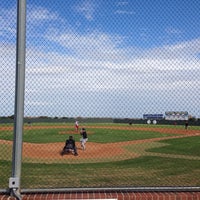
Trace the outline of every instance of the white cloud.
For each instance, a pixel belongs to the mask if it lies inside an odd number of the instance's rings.
[[[170,35],[178,35],[182,34],[182,31],[179,29],[173,27],[169,27],[165,29],[165,32]]]
[[[55,12],[52,12],[48,10],[48,9],[41,6],[37,7],[32,5],[28,5],[30,6],[27,6],[27,22],[29,25],[35,23],[47,22],[47,21],[49,22],[53,20],[58,20],[60,19],[59,15]]]
[[[97,31],[93,31],[95,32],[88,33],[84,35],[85,34],[80,34],[72,32],[68,33],[63,33],[56,37],[46,36],[46,38],[52,41],[59,43],[59,44],[72,52],[78,57],[84,58],[86,60],[116,60],[122,59],[124,55],[125,57],[124,51],[117,47],[122,43],[123,40],[122,37],[117,36],[113,36]]]
[[[117,7],[117,11],[116,9],[115,14],[122,15],[131,15],[135,14],[135,12],[131,10],[129,10],[129,6],[128,8],[129,2],[127,1],[119,1],[116,3]]]
[[[53,105],[53,103],[52,102],[40,101],[27,101],[26,104],[36,106],[46,106]]]
[[[84,1],[75,7],[75,10],[79,13],[83,15],[86,19],[90,21],[94,19],[95,10],[95,6],[94,1],[90,0],[86,0]]]
[[[130,49],[119,47],[123,42],[123,38],[118,37],[95,31],[95,32],[83,35],[76,33],[63,33],[54,38],[48,36],[49,39],[71,50],[75,54],[71,55],[67,54],[65,55],[53,52],[48,54],[42,53],[42,55],[38,54],[38,57],[43,58],[44,62],[39,63],[35,68],[31,68],[30,73],[38,73],[46,75],[52,74],[56,80],[56,75],[63,79],[64,86],[62,83],[60,87],[75,87],[93,91],[98,90],[129,89],[130,84],[135,89],[142,88],[146,81],[145,74],[148,74],[148,86],[153,82],[154,86],[163,87],[159,84],[162,82],[164,88],[168,88],[166,85],[167,78],[165,77],[166,73],[174,73],[174,81],[180,81],[178,75],[182,69],[190,74],[190,70],[196,70],[200,69],[200,63],[195,56],[199,53],[200,39],[184,42],[174,45],[163,46],[148,50],[138,51],[134,48]],[[158,73],[162,75],[163,81],[158,80],[161,76],[155,77]],[[68,81],[64,78],[68,76]],[[86,79],[81,79],[81,77],[86,77]],[[36,51],[33,52],[36,56]],[[79,81],[75,78],[78,77]],[[103,82],[101,84],[97,82]]]

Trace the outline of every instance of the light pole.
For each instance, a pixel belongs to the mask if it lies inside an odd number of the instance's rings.
[[[16,197],[17,199],[21,199],[20,192],[21,173],[22,153],[22,146],[23,146],[22,142],[23,130],[24,108],[24,101],[25,79],[25,55],[26,49],[25,51],[26,35],[26,0],[18,0],[17,11],[17,33],[16,56],[16,68],[15,99],[15,103],[14,126],[14,139],[13,144],[12,167],[12,176],[9,180],[9,186],[11,194],[12,195]]]

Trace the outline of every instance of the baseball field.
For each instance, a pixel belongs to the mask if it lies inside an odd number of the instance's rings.
[[[80,134],[74,131],[74,125],[65,123],[37,123],[29,125],[27,123],[24,127],[23,142],[23,154],[22,171],[21,188],[54,188],[77,187],[126,187],[149,186],[200,186],[200,127],[190,127],[186,131],[183,126],[152,125],[107,124],[80,124],[85,127],[87,131],[89,140],[86,145],[86,151],[82,150],[80,144]],[[7,188],[8,184],[8,179],[11,175],[12,157],[13,126],[0,124],[0,188]],[[78,150],[78,156],[68,155],[61,156],[60,153],[65,143],[65,141],[71,134],[75,139]]]

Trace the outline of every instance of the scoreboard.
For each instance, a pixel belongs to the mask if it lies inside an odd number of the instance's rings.
[[[169,111],[165,112],[165,120],[188,120],[188,112],[186,111]]]

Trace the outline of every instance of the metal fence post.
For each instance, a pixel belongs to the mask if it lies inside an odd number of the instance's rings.
[[[15,106],[14,133],[13,150],[12,161],[12,176],[9,180],[9,187],[11,190],[11,194],[15,196],[17,199],[21,199],[20,194],[21,171],[22,153],[22,141],[23,129],[24,107],[24,100],[25,78],[25,52],[26,30],[26,0],[18,0],[17,17],[17,34],[16,55],[16,73],[15,94]]]

